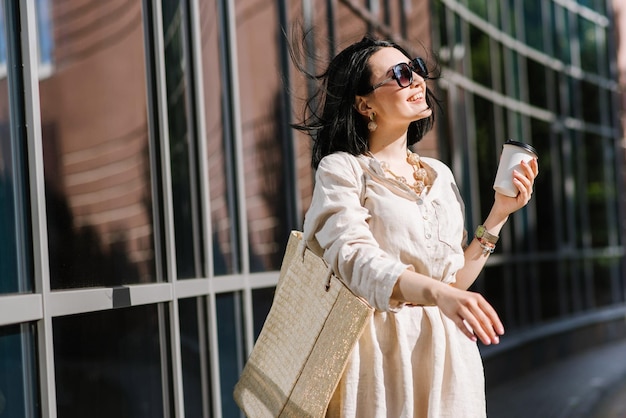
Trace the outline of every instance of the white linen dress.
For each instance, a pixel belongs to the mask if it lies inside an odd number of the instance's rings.
[[[327,411],[327,417],[389,418],[412,417],[445,418],[485,417],[484,371],[477,345],[461,332],[454,323],[435,306],[406,305],[389,299],[399,275],[406,269],[411,269],[445,283],[454,283],[456,271],[464,265],[463,249],[466,238],[464,226],[464,207],[451,171],[440,160],[421,158],[433,182],[429,190],[420,196],[398,181],[387,178],[376,158],[339,152],[324,157],[316,171],[316,182],[311,205],[305,216],[304,237],[311,249],[322,255],[336,273],[354,293],[366,299],[376,310],[350,357],[349,361]]]

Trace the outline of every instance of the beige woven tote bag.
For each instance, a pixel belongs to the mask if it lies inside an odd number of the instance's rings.
[[[352,293],[331,271],[325,262],[306,247],[301,232],[292,230],[281,268],[279,281],[270,311],[234,391],[235,401],[249,418],[280,417],[324,417],[331,396],[336,388],[351,351],[358,340],[373,310],[366,302]]]

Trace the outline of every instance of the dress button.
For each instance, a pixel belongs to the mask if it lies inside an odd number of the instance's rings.
[[[429,233],[426,233],[425,236],[428,240],[429,239],[433,236]]]

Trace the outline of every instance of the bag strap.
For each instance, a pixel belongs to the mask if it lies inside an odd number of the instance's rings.
[[[303,238],[298,242],[298,246],[296,250],[296,256],[301,258],[304,263],[305,255],[307,251],[312,251],[308,247],[306,242]],[[325,280],[325,290],[327,293],[330,289],[332,276],[334,274],[331,266],[325,263],[327,267],[327,270]],[[319,257],[323,262],[323,258],[316,255],[314,256]]]

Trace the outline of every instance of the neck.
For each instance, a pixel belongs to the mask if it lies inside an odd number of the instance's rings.
[[[370,134],[369,141],[369,151],[378,159],[389,161],[400,160],[406,159],[407,139],[407,133],[405,130],[400,136],[394,135],[384,135],[386,133],[376,131]]]

